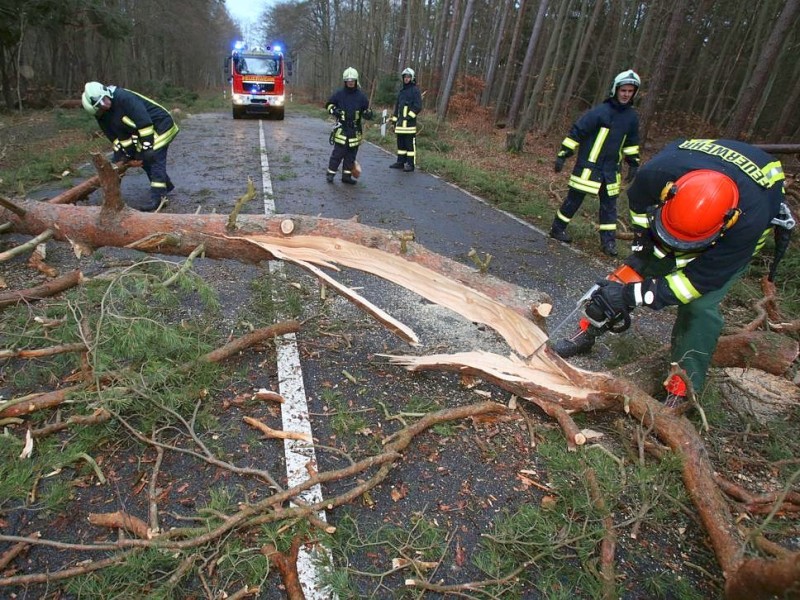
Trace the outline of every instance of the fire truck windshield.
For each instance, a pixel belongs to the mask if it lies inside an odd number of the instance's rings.
[[[251,56],[240,56],[235,61],[235,69],[242,75],[258,75],[275,76],[280,74],[280,64],[278,59],[273,57]]]

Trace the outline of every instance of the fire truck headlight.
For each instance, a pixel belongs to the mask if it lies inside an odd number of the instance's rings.
[[[232,100],[233,104],[242,105],[240,104],[245,104],[245,103],[247,99],[247,95],[237,94],[232,94]]]
[[[284,105],[285,100],[285,96],[284,95],[274,96],[274,100],[273,104],[276,105],[280,106]]]

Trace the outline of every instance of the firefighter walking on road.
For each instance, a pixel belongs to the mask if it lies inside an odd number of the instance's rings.
[[[657,310],[677,304],[677,318],[671,334],[671,361],[679,364],[687,373],[695,390],[700,393],[724,322],[718,307],[734,282],[742,276],[754,255],[763,247],[770,232],[774,230],[776,252],[768,278],[773,279],[778,261],[787,248],[794,220],[785,202],[783,169],[780,162],[765,152],[741,141],[727,140],[691,139],[672,142],[642,167],[627,192],[634,229],[633,254],[624,261],[644,278],[637,283],[598,282],[601,286],[591,301],[604,308],[606,314],[627,315],[634,307],[645,306]],[[553,348],[563,357],[590,351],[598,331],[588,328],[571,339],[558,341]],[[667,383],[667,404],[673,406],[681,403],[687,391],[680,378],[674,375]]]
[[[552,238],[569,244],[572,240],[565,230],[582,203],[586,193],[598,195],[600,203],[599,214],[600,239],[602,251],[609,256],[617,256],[616,243],[617,201],[621,186],[620,163],[623,156],[629,167],[626,182],[632,181],[640,162],[639,153],[639,118],[632,104],[641,84],[639,76],[631,69],[618,74],[613,81],[610,96],[605,101],[586,112],[574,123],[557,154],[554,170],[557,174],[563,169],[565,160],[577,152],[577,160],[569,181],[569,191],[554,219],[550,232]]]
[[[416,84],[415,73],[412,68],[405,68],[401,74],[403,86],[398,95],[395,107],[391,120],[397,139],[397,160],[389,166],[394,169],[402,169],[406,172],[414,172],[416,162],[416,147],[417,117],[422,109],[422,96]]]
[[[168,111],[152,100],[136,92],[112,85],[108,86],[94,81],[86,83],[81,100],[84,109],[95,118],[104,134],[113,144],[115,162],[122,160],[140,160],[150,182],[150,202],[140,210],[149,212],[157,209],[174,186],[167,172],[167,156],[168,146],[179,132],[179,128]]]
[[[330,136],[330,143],[334,146],[329,161],[326,177],[327,182],[332,183],[342,161],[342,183],[357,184],[357,179],[353,177],[353,173],[359,146],[362,140],[362,119],[369,120],[374,116],[369,106],[369,100],[358,85],[358,73],[355,68],[349,67],[343,73],[343,87],[337,90],[327,101],[326,108],[330,114],[336,118],[337,122],[335,127]]]

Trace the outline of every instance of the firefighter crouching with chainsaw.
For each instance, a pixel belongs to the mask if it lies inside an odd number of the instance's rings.
[[[580,330],[572,338],[557,340],[553,349],[563,357],[589,352],[597,336],[607,331],[622,331],[630,324],[630,310],[641,305],[657,310],[677,304],[677,318],[671,334],[671,359],[685,370],[695,391],[702,391],[710,362],[723,326],[719,305],[734,282],[741,277],[752,258],[763,246],[771,230],[775,230],[775,255],[768,278],[772,281],[778,263],[788,246],[794,220],[784,200],[783,170],[780,162],[761,150],[740,141],[695,139],[674,141],[642,167],[627,192],[634,231],[633,252],[623,266],[595,286],[587,296]],[[667,383],[666,406],[675,407],[685,400],[687,389],[682,380],[675,374]]]
[[[125,160],[140,160],[150,182],[150,203],[139,209],[146,212],[155,211],[175,187],[167,172],[167,158],[168,146],[179,132],[179,128],[168,111],[152,100],[136,92],[112,85],[107,86],[94,81],[86,83],[81,99],[84,110],[94,117],[106,137],[112,142],[114,150],[114,162]]]
[[[368,120],[373,119],[373,113],[369,106],[369,100],[358,86],[358,73],[355,68],[349,67],[343,73],[343,87],[337,90],[327,101],[326,110],[337,119],[336,125],[330,135],[330,143],[334,146],[330,157],[326,177],[327,183],[332,183],[342,160],[342,183],[357,184],[356,178],[353,171],[356,164],[356,157],[362,138],[362,118]]]

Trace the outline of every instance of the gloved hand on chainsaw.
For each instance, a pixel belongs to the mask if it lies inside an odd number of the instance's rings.
[[[612,320],[620,316],[627,315],[636,305],[636,301],[634,291],[634,284],[623,284],[605,279],[596,282],[600,289],[596,290],[590,300],[590,305],[603,311],[606,317]]]

